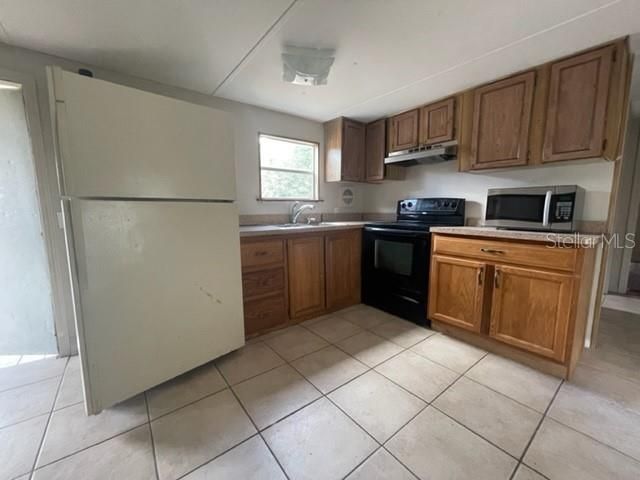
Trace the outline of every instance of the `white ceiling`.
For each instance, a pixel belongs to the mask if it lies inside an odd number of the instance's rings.
[[[640,32],[640,0],[203,0],[177,1],[173,0],[0,0],[0,41],[165,83],[323,121],[342,115],[369,121],[495,78],[630,33]],[[280,54],[284,44],[336,49],[336,59],[326,86],[308,87],[282,83]]]

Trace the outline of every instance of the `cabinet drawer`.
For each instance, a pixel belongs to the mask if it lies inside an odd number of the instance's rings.
[[[578,250],[574,248],[560,248],[552,247],[542,244],[519,243],[491,240],[433,235],[433,253],[477,258],[497,262],[503,262],[554,269],[574,272],[577,265]]]
[[[243,268],[257,267],[266,265],[282,263],[284,259],[284,244],[283,240],[265,240],[263,241],[252,241],[241,244],[241,259]]]
[[[244,307],[245,329],[245,335],[249,335],[261,331],[267,330],[286,323],[288,321],[286,304],[284,295],[276,295],[266,298],[245,302]]]
[[[275,293],[284,291],[285,280],[284,267],[280,267],[272,269],[252,272],[243,274],[243,292],[244,298],[249,298],[264,295],[270,293]]]

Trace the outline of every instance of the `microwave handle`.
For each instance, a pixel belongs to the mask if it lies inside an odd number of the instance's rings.
[[[543,221],[542,226],[547,228],[550,224],[550,217],[551,203],[553,192],[552,190],[547,190],[545,194],[545,199],[543,211]]]

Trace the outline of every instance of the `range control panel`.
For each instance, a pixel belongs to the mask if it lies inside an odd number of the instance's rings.
[[[454,214],[460,211],[464,212],[464,199],[456,198],[416,198],[412,199],[405,199],[398,202],[398,208],[397,212],[399,215],[408,214],[420,215],[439,214]]]

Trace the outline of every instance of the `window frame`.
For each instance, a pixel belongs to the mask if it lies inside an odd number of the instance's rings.
[[[320,193],[320,176],[319,167],[320,143],[318,142],[262,132],[258,132],[258,193],[257,200],[262,201],[291,202],[295,201],[316,202],[321,202]],[[262,167],[262,160],[260,140],[263,137],[314,147],[315,155],[313,172],[302,170],[273,167]],[[313,175],[313,198],[287,198],[263,197],[262,192],[262,173],[263,169],[271,171],[311,174]]]

